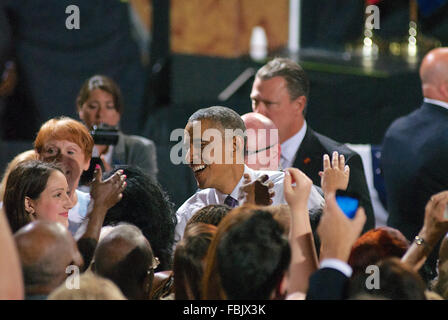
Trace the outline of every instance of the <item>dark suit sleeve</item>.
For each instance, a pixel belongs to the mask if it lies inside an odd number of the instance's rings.
[[[139,136],[132,136],[132,140],[133,141],[129,140],[129,157],[127,160],[127,165],[135,165],[141,168],[145,172],[152,176],[157,181],[158,168],[157,163],[157,154],[156,147],[153,141]]]
[[[4,69],[5,64],[9,57],[11,53],[12,40],[11,35],[11,29],[6,15],[5,6],[2,4],[0,4],[0,77]]]
[[[367,219],[363,229],[363,233],[371,229],[375,228],[375,218],[368,188],[364,171],[363,164],[361,158],[358,154],[355,154],[348,159],[347,164],[350,168],[350,178],[348,187],[346,191],[357,193],[361,198],[361,202],[366,214]]]
[[[311,276],[309,282],[309,287],[306,298],[308,300],[341,300],[345,299],[346,289],[349,279],[341,272],[335,269],[329,268],[323,268],[318,270],[313,274]]]

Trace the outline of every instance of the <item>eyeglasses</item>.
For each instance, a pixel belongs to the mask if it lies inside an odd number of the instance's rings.
[[[257,154],[257,153],[268,150],[276,145],[276,144],[269,146],[258,150],[252,151],[247,150],[247,155]]]

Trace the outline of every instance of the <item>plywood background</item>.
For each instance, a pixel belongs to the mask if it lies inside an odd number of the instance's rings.
[[[250,39],[253,27],[259,25],[264,28],[268,39],[269,50],[274,50],[286,47],[288,39],[288,23],[289,1],[285,0],[171,0],[171,48],[173,53],[191,54],[226,57],[237,57],[249,53]]]

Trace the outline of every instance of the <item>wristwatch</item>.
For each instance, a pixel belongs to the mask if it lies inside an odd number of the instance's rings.
[[[421,237],[417,235],[414,239],[414,243],[418,245],[418,246],[422,246],[424,247],[426,251],[431,251],[431,250],[428,245],[426,241]]]

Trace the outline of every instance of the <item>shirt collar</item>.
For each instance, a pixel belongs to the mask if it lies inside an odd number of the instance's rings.
[[[304,124],[300,130],[294,135],[281,144],[281,153],[282,157],[283,157],[290,162],[294,159],[295,155],[301,144],[305,136],[307,128],[307,124],[304,120]]]
[[[240,188],[243,184],[244,180],[244,174],[247,173],[252,179],[253,174],[253,170],[248,167],[245,164],[244,167],[244,172],[241,178],[238,183],[233,190],[229,195],[236,200],[239,200],[239,192]],[[215,188],[216,196],[217,194],[219,201],[220,199],[219,203],[223,203],[228,194],[224,194],[219,191],[216,189]]]
[[[444,101],[434,99],[424,98],[424,102],[440,106],[444,108],[448,109],[448,103]]]

